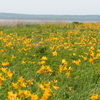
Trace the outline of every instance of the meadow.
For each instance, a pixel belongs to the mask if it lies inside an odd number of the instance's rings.
[[[0,100],[100,100],[100,23],[63,23],[51,24],[47,23],[49,24],[38,24],[28,25],[6,26],[0,26]]]

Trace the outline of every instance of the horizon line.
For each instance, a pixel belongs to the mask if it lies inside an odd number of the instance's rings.
[[[95,16],[93,15],[97,16],[100,16],[100,14],[29,14],[21,13],[17,13],[9,12],[11,13],[7,12],[0,12],[0,13],[9,14],[15,14],[28,15],[56,15],[60,16],[58,15],[63,16],[67,15],[72,16]]]

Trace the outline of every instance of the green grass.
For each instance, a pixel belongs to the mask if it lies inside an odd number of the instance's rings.
[[[8,93],[9,91],[13,91],[14,94],[16,94],[16,98],[20,98],[18,100],[34,100],[36,99],[31,99],[31,96],[28,97],[28,96],[24,94],[26,92],[23,92],[24,96],[21,93],[20,95],[18,90],[27,90],[31,92],[31,94],[33,94],[37,95],[39,99],[37,100],[47,100],[47,99],[41,99],[44,93],[45,94],[45,89],[49,89],[48,88],[52,90],[52,93],[48,92],[51,96],[46,95],[48,97],[48,100],[90,100],[90,97],[94,94],[100,94],[100,31],[100,27],[99,29],[100,23],[94,23],[96,24],[89,23],[77,24],[73,23],[71,24],[44,24],[46,25],[39,24],[11,27],[0,27],[0,68],[8,68],[7,71],[9,71],[13,72],[13,76],[11,78],[7,77],[7,72],[5,73],[0,70],[0,74],[1,72],[2,74],[0,77],[0,81],[2,84],[0,87],[0,100],[16,100],[18,99],[12,99],[10,98],[11,94],[9,96]],[[37,73],[37,71],[41,69],[41,64],[39,64],[42,60],[40,59],[44,56],[48,57],[47,58],[46,63],[44,65],[46,69],[46,66],[50,66],[53,72],[49,72],[49,68],[45,74],[42,73],[44,72]],[[15,90],[11,83],[17,83],[20,77],[22,77],[25,79],[20,84],[18,88],[16,89]],[[67,70],[63,70],[63,67],[61,73],[59,73],[60,67],[60,65],[67,68]],[[34,83],[29,86],[28,85],[27,80],[31,80],[32,78]],[[62,59],[66,59],[67,65],[63,65],[62,60]],[[44,90],[41,90],[39,84],[41,84],[45,86]],[[50,87],[46,87],[44,82],[49,83],[50,83]],[[53,56],[53,51],[57,51],[57,56]],[[9,62],[8,66],[1,64],[4,62]],[[76,61],[80,60],[80,63],[78,64],[73,63],[73,61],[78,62]],[[55,86],[59,87],[58,91],[52,87]],[[70,75],[71,76],[66,75],[69,71]],[[3,77],[7,79],[3,81],[2,77]],[[24,84],[25,82],[25,87],[20,85]],[[12,58],[13,55],[16,58]],[[57,80],[57,82],[53,81]],[[89,60],[92,59],[92,61]],[[21,62],[24,61],[24,63]],[[44,71],[46,70],[41,70]]]

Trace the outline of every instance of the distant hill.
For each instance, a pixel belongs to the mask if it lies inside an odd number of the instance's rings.
[[[100,22],[100,15],[36,15],[32,14],[34,15],[29,14],[31,15],[27,14],[21,14],[7,13],[0,13],[0,19],[15,19],[20,20],[18,19],[23,20],[56,20],[71,21],[95,21]]]

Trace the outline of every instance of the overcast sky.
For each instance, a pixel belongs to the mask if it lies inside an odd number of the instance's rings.
[[[100,15],[100,0],[0,0],[0,12],[11,13],[29,14],[47,14],[62,15]]]

